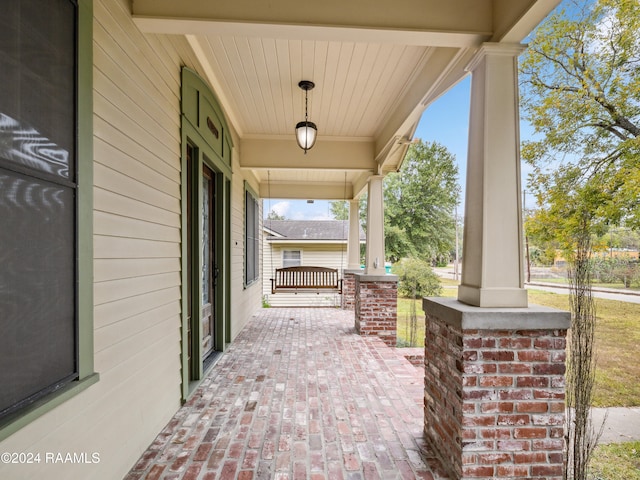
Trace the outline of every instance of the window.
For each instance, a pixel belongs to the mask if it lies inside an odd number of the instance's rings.
[[[62,399],[74,389],[69,385],[82,378],[93,376],[92,341],[88,351],[84,341],[89,337],[87,325],[92,329],[92,318],[84,318],[80,329],[80,311],[87,312],[93,309],[81,295],[91,288],[91,270],[80,273],[80,259],[86,263],[87,239],[78,234],[79,217],[86,218],[91,208],[90,195],[81,207],[78,198],[90,190],[78,183],[78,151],[87,152],[91,140],[79,141],[78,132],[86,133],[90,120],[84,125],[77,123],[79,82],[77,49],[79,30],[79,6],[75,0],[15,0],[6,5],[0,17],[0,172],[0,322],[3,333],[0,339],[0,426],[19,423],[16,419],[38,400],[50,394]],[[83,92],[91,91],[90,78],[85,76],[87,60],[83,60]],[[82,36],[87,35],[87,18],[92,14],[83,7]],[[83,118],[88,114],[83,106]]]
[[[284,268],[288,267],[301,266],[301,251],[297,250],[284,250],[282,257],[282,265]]]
[[[258,279],[259,273],[259,204],[256,198],[257,196],[245,186],[245,285],[250,285]]]

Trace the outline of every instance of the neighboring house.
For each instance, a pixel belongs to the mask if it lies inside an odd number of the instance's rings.
[[[383,176],[399,169],[424,109],[467,75],[473,75],[470,123],[458,127],[470,136],[463,285],[458,299],[478,308],[526,307],[526,293],[520,277],[522,264],[518,164],[517,57],[524,47],[520,43],[559,0],[372,0],[345,7],[345,2],[100,0],[27,0],[3,2],[0,24],[0,452],[86,454],[86,463],[0,463],[0,479],[51,479],[116,480],[123,477],[183,403],[189,400],[209,368],[260,308],[263,291],[261,198],[348,200],[353,219],[358,215],[357,199],[368,192],[366,268],[355,284],[377,291],[396,281],[384,277]],[[294,139],[294,126],[306,117],[300,80],[317,82],[309,94],[309,121],[317,122],[319,138],[305,155]],[[359,268],[358,239],[352,233],[349,268]],[[379,297],[373,292],[360,301],[374,304]],[[460,425],[464,422],[444,419],[443,425]]]
[[[282,292],[272,294],[270,278],[274,278],[274,273],[277,268],[295,266],[317,266],[338,269],[340,279],[347,265],[347,245],[349,222],[336,220],[315,221],[301,220],[263,220],[263,298],[271,307],[286,306],[341,306],[341,295],[333,292],[329,293],[303,292],[296,293]],[[364,231],[360,230],[360,243],[365,241]]]

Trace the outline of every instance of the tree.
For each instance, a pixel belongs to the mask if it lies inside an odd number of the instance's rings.
[[[568,271],[570,290],[571,325],[568,343],[566,405],[567,418],[565,439],[567,448],[565,479],[586,480],[589,460],[599,437],[592,424],[590,412],[596,365],[593,348],[595,333],[596,312],[595,305],[591,292],[593,268],[592,256],[595,241],[606,231],[606,221],[600,214],[599,208],[607,194],[601,190],[597,184],[584,180],[582,173],[576,166],[560,168],[551,174],[552,180],[541,193],[547,201],[546,208],[539,209],[530,220],[529,229],[536,238],[556,245],[563,253],[569,264]]]
[[[267,216],[267,220],[286,220],[285,216],[277,213],[275,210],[271,210],[268,214]]]
[[[594,5],[575,0],[567,3],[567,9],[553,14],[538,28],[521,62],[522,95],[524,116],[533,126],[540,139],[523,143],[522,157],[535,168],[529,184],[543,187],[554,180],[548,168],[559,163],[574,165],[580,172],[581,182],[599,184],[604,194],[599,210],[609,222],[618,223],[625,218],[629,226],[640,227],[640,139],[640,3],[634,0],[600,0]]]
[[[560,247],[569,263],[571,322],[567,367],[567,466],[564,478],[586,479],[588,463],[598,437],[591,424],[590,410],[595,371],[593,351],[596,312],[591,292],[593,242],[605,233],[609,224],[626,223],[637,228],[640,224],[640,140],[640,3],[634,0],[599,0],[593,5],[575,0],[567,3],[568,9],[555,13],[538,28],[521,64],[524,115],[532,124],[540,139],[523,143],[522,157],[535,168],[529,179],[529,185],[535,192],[540,206],[527,231]]]
[[[336,220],[349,220],[349,209],[348,202],[344,201],[329,201],[331,216]]]
[[[388,174],[384,181],[385,223],[385,239],[387,259],[394,263],[404,257],[415,257],[431,262],[446,258],[447,262],[455,243],[455,228],[454,209],[459,199],[458,172],[454,156],[443,146],[436,143],[425,143],[420,141],[410,146],[400,172]]]

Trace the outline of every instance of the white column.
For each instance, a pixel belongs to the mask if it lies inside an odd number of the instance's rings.
[[[385,271],[384,217],[383,200],[383,176],[373,176],[369,178],[368,187],[367,220],[366,257],[365,274],[384,275]]]
[[[486,43],[466,67],[472,74],[471,102],[465,210],[464,245],[462,280],[457,296],[461,302],[480,307],[527,307],[527,293],[524,288],[521,213],[517,57],[525,47],[518,44],[502,44]]]
[[[360,244],[359,213],[359,201],[357,200],[349,200],[349,220],[348,243],[347,247],[348,265],[346,269],[355,270],[360,268]]]

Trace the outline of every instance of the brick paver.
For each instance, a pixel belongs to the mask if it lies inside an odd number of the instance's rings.
[[[261,310],[239,335],[187,403],[181,408],[132,469],[124,480],[153,479],[255,479],[447,479],[423,440],[423,370],[413,366],[393,348],[389,348],[378,338],[357,336],[354,327],[353,312],[335,309],[287,309],[274,308]]]

